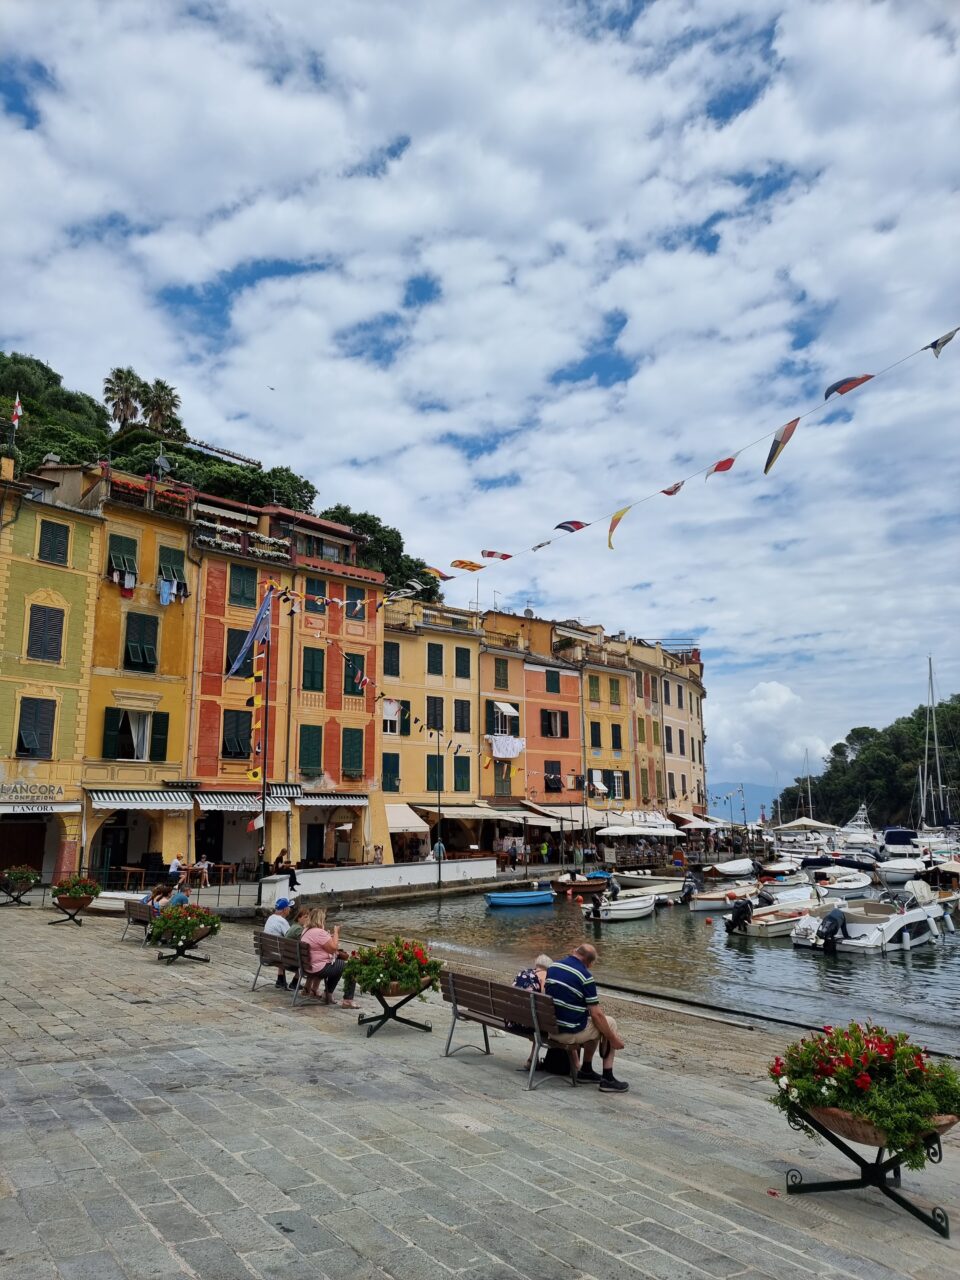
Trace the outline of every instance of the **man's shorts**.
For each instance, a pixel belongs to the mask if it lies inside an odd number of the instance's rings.
[[[587,1025],[580,1031],[569,1033],[558,1033],[552,1039],[561,1044],[572,1045],[583,1045],[600,1039],[600,1033],[592,1020],[588,1020]],[[607,1016],[607,1022],[611,1030],[615,1033],[617,1032],[617,1024],[614,1018]]]

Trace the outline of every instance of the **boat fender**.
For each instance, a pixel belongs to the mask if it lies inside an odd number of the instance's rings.
[[[910,951],[912,944],[912,940],[909,931],[909,927],[905,926],[901,932],[901,941],[902,949],[906,951]]]
[[[705,919],[705,925],[712,925],[714,921],[712,916],[707,916]]]
[[[583,906],[583,896],[578,894],[575,899],[576,903]]]
[[[949,912],[946,912],[942,918],[945,930],[950,933],[955,932],[955,927],[951,916]]]

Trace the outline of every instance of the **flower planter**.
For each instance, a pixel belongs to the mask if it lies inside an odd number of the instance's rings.
[[[92,896],[58,896],[55,900],[62,908],[68,911],[80,911],[86,909],[93,900]]]
[[[882,1130],[877,1128],[871,1123],[841,1108],[829,1107],[811,1107],[808,1112],[825,1128],[842,1138],[860,1145],[882,1148],[888,1147],[887,1134]],[[960,1117],[953,1115],[935,1115],[924,1133],[918,1135],[918,1141],[930,1134],[943,1135],[960,1122]]]
[[[386,998],[395,998],[403,996],[418,995],[422,991],[429,989],[432,984],[431,980],[427,979],[422,982],[419,988],[399,984],[395,982],[378,989],[370,994],[381,995]]]

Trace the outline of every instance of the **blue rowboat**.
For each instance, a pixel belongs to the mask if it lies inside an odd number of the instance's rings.
[[[486,901],[489,906],[498,908],[507,907],[530,907],[548,905],[552,904],[556,896],[552,890],[544,890],[509,892],[493,892],[485,895]]]

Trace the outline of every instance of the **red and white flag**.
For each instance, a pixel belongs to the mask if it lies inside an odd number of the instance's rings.
[[[681,490],[685,482],[681,480],[660,492],[668,496],[674,496]]]
[[[354,682],[358,689],[361,690],[365,689],[371,682],[367,676],[358,670],[355,675]]]
[[[493,550],[482,550],[480,555],[484,558],[489,559],[494,559],[507,560],[512,558],[512,553],[504,553]]]
[[[249,821],[246,827],[247,832],[252,832],[263,827],[263,813],[259,814]]]
[[[729,471],[733,467],[736,460],[736,455],[719,460],[708,469],[705,476],[705,480],[715,473]]]
[[[18,391],[15,397],[11,419],[14,429],[16,429],[23,412],[21,403]]]

